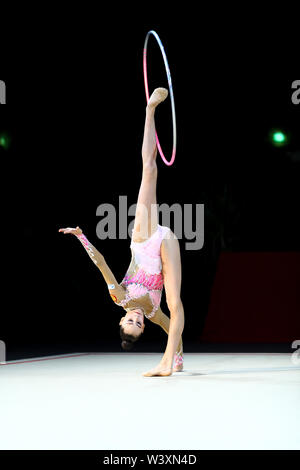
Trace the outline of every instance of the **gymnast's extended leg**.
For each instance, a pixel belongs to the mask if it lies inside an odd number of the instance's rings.
[[[156,196],[157,172],[156,158],[157,156],[157,150],[155,134],[155,124],[154,117],[156,106],[167,97],[168,91],[162,88],[158,88],[152,94],[146,108],[146,113],[143,144],[142,149],[143,168],[142,179],[138,197],[133,233],[133,241],[140,242],[147,240],[157,229],[158,219]],[[184,317],[183,308],[180,299],[181,273],[181,266],[178,240],[171,237],[170,240],[163,239],[161,251],[164,279],[167,301],[171,316],[167,347],[164,355],[159,365],[150,371],[142,375],[145,376],[162,375],[171,375],[174,356],[181,338],[181,334],[183,330]]]
[[[158,88],[152,94],[146,108],[146,113],[142,151],[143,169],[141,182],[136,209],[134,226],[132,238],[134,242],[142,242],[148,239],[157,229],[158,219],[156,195],[157,173],[157,163],[156,165],[157,149],[155,135],[155,125],[154,116],[156,106],[167,97],[168,92],[163,88]]]

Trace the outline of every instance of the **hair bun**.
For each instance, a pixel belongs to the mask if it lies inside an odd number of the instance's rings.
[[[132,341],[124,340],[123,340],[121,344],[121,345],[124,350],[128,350],[132,349],[133,345],[133,342]]]

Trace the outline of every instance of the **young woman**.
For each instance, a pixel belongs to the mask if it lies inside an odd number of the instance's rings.
[[[145,325],[144,317],[162,327],[168,335],[166,350],[159,364],[148,372],[143,373],[143,376],[168,376],[183,369],[183,353],[182,334],[184,326],[184,310],[180,295],[181,287],[181,263],[179,241],[169,228],[158,224],[158,215],[156,198],[157,166],[156,162],[157,152],[154,115],[157,105],[166,99],[168,92],[165,88],[156,88],[152,94],[147,105],[142,149],[143,171],[136,209],[131,245],[132,259],[125,276],[119,285],[103,256],[86,238],[79,227],[60,229],[59,232],[76,235],[94,262],[100,270],[107,284],[110,295],[114,302],[125,310],[126,314],[120,320],[120,335],[122,339],[122,348],[128,350],[144,331]],[[161,311],[160,304],[163,287],[165,288],[167,305],[170,311],[170,318]]]

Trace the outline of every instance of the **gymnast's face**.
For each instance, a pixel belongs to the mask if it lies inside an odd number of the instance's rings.
[[[141,309],[136,308],[127,312],[125,316],[121,318],[119,325],[122,325],[125,333],[128,334],[135,336],[139,336],[143,332],[145,327],[144,320],[144,316]]]

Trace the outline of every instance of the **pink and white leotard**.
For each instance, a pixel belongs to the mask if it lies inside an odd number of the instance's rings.
[[[137,242],[131,241],[130,247],[132,254],[131,263],[120,285],[126,289],[126,297],[116,305],[122,306],[126,310],[130,310],[133,308],[140,308],[144,311],[144,315],[149,319],[153,316],[159,307],[164,283],[163,279],[161,258],[160,251],[162,240],[170,230],[169,227],[158,225],[157,230],[145,242]]]

